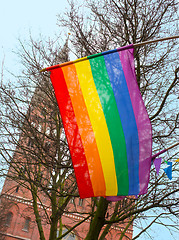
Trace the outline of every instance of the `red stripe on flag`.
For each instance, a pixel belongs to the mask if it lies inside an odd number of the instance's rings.
[[[59,69],[51,70],[51,76],[50,76],[55,92],[56,97],[60,111],[68,143],[72,159],[73,159],[73,164],[76,177],[79,191],[80,197],[83,198],[94,196],[94,194],[88,168],[84,150],[82,142],[77,123],[69,93],[67,87],[63,73],[61,68],[57,68]]]

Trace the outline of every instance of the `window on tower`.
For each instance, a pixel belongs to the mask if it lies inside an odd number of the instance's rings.
[[[16,194],[19,190],[19,186],[17,186],[16,189]]]
[[[79,201],[78,205],[81,206],[83,205],[83,199],[80,199],[79,197]]]
[[[29,218],[25,218],[24,226],[22,230],[28,232],[29,232],[30,223],[31,219],[28,217]]]
[[[5,225],[9,227],[10,227],[12,221],[13,215],[13,213],[12,212],[8,212],[6,216],[6,220]]]

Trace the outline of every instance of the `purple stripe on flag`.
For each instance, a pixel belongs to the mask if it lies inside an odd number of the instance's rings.
[[[119,51],[119,54],[122,66],[126,80],[131,100],[135,117],[138,131],[139,141],[139,178],[140,190],[139,194],[144,194],[146,193],[150,175],[151,160],[152,150],[152,133],[151,124],[141,96],[140,91],[138,87],[137,80],[136,81],[132,81],[130,80],[134,78],[136,79],[134,62],[133,58],[133,54],[134,48],[122,51]],[[129,66],[129,62],[130,60],[130,64]]]
[[[106,196],[106,200],[114,202],[122,200],[126,197],[124,196]]]

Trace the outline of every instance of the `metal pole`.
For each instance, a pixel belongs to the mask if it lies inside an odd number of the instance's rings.
[[[152,160],[153,160],[158,156],[172,148],[173,148],[178,145],[179,145],[179,142],[175,144],[159,152],[152,156]]]
[[[174,36],[158,39],[152,40],[139,43],[133,44],[134,48],[135,47],[143,46],[144,45],[153,43],[162,41],[174,39],[179,38],[179,34],[178,36]]]

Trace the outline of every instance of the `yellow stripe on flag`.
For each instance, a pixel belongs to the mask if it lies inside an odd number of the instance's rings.
[[[117,195],[117,191],[118,191],[116,175],[114,160],[113,152],[110,138],[105,118],[99,97],[96,89],[91,70],[90,64],[88,60],[84,61],[75,63],[75,65],[79,81],[84,98],[93,130],[98,148],[104,175],[106,187],[106,196],[113,196]]]

